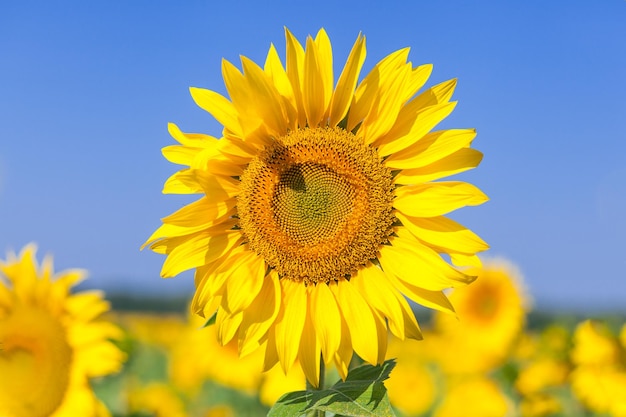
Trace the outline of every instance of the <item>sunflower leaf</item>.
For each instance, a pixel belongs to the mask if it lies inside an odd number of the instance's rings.
[[[328,389],[317,391],[299,391],[286,394],[281,397],[270,411],[267,417],[282,417],[301,416],[312,410],[329,412],[346,417],[360,417],[391,416],[395,415],[391,407],[383,381],[388,378],[391,371],[395,365],[395,361],[391,359],[378,366],[364,365],[354,369],[349,373],[345,381],[339,381]]]
[[[208,327],[215,324],[216,322],[216,320],[217,312],[216,312],[206,321],[202,327]]]

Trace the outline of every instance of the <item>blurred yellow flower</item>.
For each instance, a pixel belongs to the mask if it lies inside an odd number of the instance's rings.
[[[520,348],[515,351],[515,358],[519,363],[519,370],[514,386],[521,396],[520,411],[522,417],[541,417],[555,414],[564,411],[563,400],[555,394],[555,390],[563,387],[567,384],[571,368],[569,361],[570,337],[568,330],[557,324],[552,324],[541,331],[539,335],[531,334],[525,335],[524,340],[533,340],[524,344],[532,345],[532,349],[523,349],[529,351],[520,356]]]
[[[235,417],[235,415],[233,409],[227,405],[223,404],[222,405],[218,405],[210,408],[204,415],[204,417]]]
[[[563,412],[563,406],[561,401],[556,396],[545,393],[533,393],[533,394],[523,398],[520,403],[519,408],[521,417],[541,417],[555,415]]]
[[[574,344],[571,355],[575,368],[571,374],[571,383],[573,392],[587,408],[598,413],[607,413],[614,417],[626,416],[626,353],[618,338],[613,335],[605,324],[596,321],[586,320],[578,325],[574,334]]]
[[[166,181],[163,192],[179,194],[203,194],[201,198],[167,217],[146,243],[152,250],[167,255],[161,275],[168,278],[195,267],[196,291],[192,310],[206,318],[216,314],[217,337],[223,346],[236,338],[242,356],[264,346],[266,371],[279,362],[285,372],[298,360],[311,384],[318,386],[321,354],[326,364],[333,362],[344,379],[354,351],[369,364],[382,363],[386,354],[387,326],[396,337],[422,338],[418,324],[404,296],[431,308],[452,312],[452,307],[442,290],[472,282],[475,277],[455,268],[480,265],[476,253],[488,249],[482,238],[443,215],[464,206],[482,204],[488,198],[473,185],[458,181],[433,181],[476,167],[483,155],[469,146],[475,137],[475,129],[431,130],[451,113],[456,103],[450,101],[457,80],[446,81],[417,94],[431,74],[432,65],[413,66],[408,60],[409,48],[401,49],[383,59],[358,83],[366,52],[364,36],[359,35],[335,86],[331,42],[322,28],[315,38],[309,36],[304,46],[287,30],[286,69],[272,44],[263,67],[242,56],[243,72],[224,59],[221,69],[230,100],[214,91],[192,87],[192,99],[224,126],[222,138],[184,132],[171,123],[168,132],[181,144],[162,149],[167,160],[185,167]],[[441,254],[448,254],[454,266],[446,262]]]
[[[388,357],[397,359],[396,364],[389,378],[384,383],[387,389],[391,404],[405,415],[421,415],[431,409],[437,397],[440,383],[430,368],[432,355],[429,334],[425,334],[425,340],[418,343],[400,342],[396,339],[390,340],[388,352]]]
[[[433,417],[499,417],[514,416],[513,406],[510,400],[500,389],[496,383],[489,379],[479,376],[471,378],[464,378],[456,383],[451,383],[441,402],[433,413]]]
[[[134,415],[137,413],[148,413],[148,415],[155,417],[187,417],[184,403],[178,395],[173,391],[171,387],[163,383],[153,382],[145,386],[137,385],[135,382],[128,393],[128,399],[129,411]]]
[[[112,315],[112,320],[119,324],[133,340],[143,343],[160,347],[164,349],[170,349],[177,341],[179,335],[186,329],[186,324],[183,316],[178,314],[162,314],[131,312],[117,313]]]
[[[199,391],[205,381],[211,380],[228,387],[249,392],[255,392],[259,387],[263,362],[262,352],[258,351],[241,358],[238,353],[237,340],[234,339],[224,346],[219,345],[216,336],[216,326],[209,326],[203,329],[204,319],[192,314],[185,329],[176,339],[169,356],[169,372],[172,383],[187,393],[193,395]]]
[[[99,291],[91,291],[71,294],[71,288],[84,278],[84,271],[70,270],[55,274],[51,257],[46,257],[39,267],[35,258],[36,246],[28,245],[17,255],[10,253],[6,261],[0,261],[0,376],[0,415],[4,417],[45,417],[105,416],[110,414],[90,389],[89,379],[117,372],[121,367],[125,355],[107,339],[118,339],[122,337],[121,330],[109,322],[98,320],[99,316],[110,308]]]
[[[444,370],[449,373],[462,373],[485,372],[501,364],[509,355],[525,324],[528,307],[528,300],[524,289],[521,275],[515,266],[505,260],[495,260],[488,262],[478,273],[478,279],[470,286],[454,289],[449,297],[455,307],[458,318],[448,314],[436,313],[434,319],[437,340],[440,345],[437,349],[439,359]]]
[[[259,392],[259,396],[262,403],[270,407],[274,405],[281,396],[289,392],[306,390],[305,377],[299,363],[297,363],[285,374],[280,367],[276,366],[264,373]]]
[[[593,366],[614,366],[619,364],[622,351],[619,341],[615,338],[603,323],[587,320],[577,326],[574,336],[574,345],[571,354],[572,361],[577,365],[582,366],[588,365]]]
[[[569,368],[567,364],[562,361],[547,357],[537,359],[521,369],[515,383],[515,387],[522,395],[529,396],[540,392],[547,387],[559,386],[565,383],[569,373]]]

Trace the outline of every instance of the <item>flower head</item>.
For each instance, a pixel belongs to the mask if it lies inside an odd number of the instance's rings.
[[[343,378],[354,351],[369,363],[382,363],[386,354],[387,326],[397,338],[421,338],[420,328],[404,296],[425,306],[449,312],[453,309],[442,290],[472,282],[475,277],[458,268],[480,265],[476,254],[488,246],[470,230],[443,216],[459,207],[482,204],[488,198],[474,186],[460,181],[433,181],[476,167],[483,156],[469,146],[476,135],[474,129],[431,130],[456,107],[450,100],[457,81],[449,80],[420,92],[432,70],[431,64],[414,67],[407,59],[409,48],[401,49],[384,58],[359,82],[366,51],[364,36],[359,35],[335,84],[332,47],[323,28],[315,38],[308,37],[304,46],[287,30],[285,67],[272,44],[263,67],[242,56],[242,71],[224,59],[222,72],[229,99],[211,90],[192,88],[190,93],[197,104],[216,118],[224,127],[220,140],[207,134],[185,133],[171,123],[168,131],[180,144],[162,149],[166,159],[185,167],[167,180],[164,193],[201,194],[201,198],[163,219],[163,225],[145,242],[155,251],[167,255],[161,276],[169,277],[195,267],[196,291],[192,308],[199,315],[216,316],[218,338],[223,345],[237,337],[242,356],[263,346],[266,370],[278,362],[287,371],[298,358],[309,381],[318,384],[320,354],[326,363],[334,362]],[[440,255],[449,255],[453,266]]]
[[[89,378],[102,376],[118,371],[124,358],[122,352],[107,339],[122,337],[121,331],[111,323],[97,320],[100,315],[108,310],[109,306],[100,293],[95,291],[70,294],[71,287],[83,279],[84,273],[78,270],[71,270],[54,275],[51,258],[45,258],[41,266],[36,265],[34,245],[28,245],[17,257],[12,253],[6,261],[0,261],[0,376],[0,415],[12,417],[26,417],[49,416],[56,417],[109,415],[107,411],[93,393],[89,385]]]
[[[598,413],[606,413],[612,416],[621,416],[626,415],[626,351],[620,342],[619,338],[614,335],[606,324],[598,321],[586,320],[577,326],[574,332],[571,356],[574,368],[570,376],[573,394],[589,409]]]
[[[525,293],[521,274],[513,264],[504,260],[494,260],[485,262],[485,266],[477,271],[478,278],[471,286],[454,289],[450,295],[450,299],[455,306],[459,319],[439,312],[435,314],[434,320],[440,346],[437,350],[443,368],[449,373],[468,373],[488,371],[503,363],[507,358],[523,330],[529,305],[529,300]]]

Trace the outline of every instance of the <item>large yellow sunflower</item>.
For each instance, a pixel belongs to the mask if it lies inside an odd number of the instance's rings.
[[[230,99],[208,89],[190,88],[194,101],[224,126],[221,139],[204,134],[184,133],[172,123],[168,131],[180,144],[162,149],[167,160],[185,167],[166,181],[163,193],[202,194],[199,199],[163,219],[163,225],[145,242],[154,251],[168,255],[161,272],[166,278],[195,267],[196,291],[192,307],[197,314],[211,316],[216,312],[217,335],[222,345],[237,337],[242,356],[263,345],[266,370],[278,362],[287,371],[298,357],[309,382],[318,385],[320,354],[326,363],[334,362],[344,378],[353,350],[370,364],[384,361],[388,328],[400,339],[421,337],[419,326],[405,297],[436,310],[453,311],[442,290],[474,281],[461,267],[479,265],[476,254],[488,246],[470,230],[443,216],[457,208],[484,203],[488,198],[474,186],[460,181],[432,181],[476,167],[483,155],[469,146],[476,135],[474,129],[431,130],[452,111],[456,103],[450,101],[457,80],[442,82],[418,94],[431,73],[432,65],[413,66],[407,59],[410,48],[400,49],[381,60],[359,83],[359,76],[365,57],[365,38],[359,34],[335,85],[331,42],[323,29],[313,38],[308,36],[305,47],[286,29],[286,67],[272,44],[263,67],[242,56],[242,72],[225,59],[222,63],[223,77]],[[454,266],[441,257],[447,254]]]
[[[84,273],[78,270],[72,270],[54,275],[51,258],[45,258],[41,266],[36,265],[34,245],[28,245],[18,257],[11,253],[7,261],[0,261],[0,417],[45,417],[104,416],[110,415],[103,404],[96,398],[89,385],[89,378],[102,376],[118,371],[124,358],[123,353],[107,339],[122,337],[120,329],[108,322],[96,319],[110,307],[99,292],[94,291],[70,294],[71,287],[83,279]]]

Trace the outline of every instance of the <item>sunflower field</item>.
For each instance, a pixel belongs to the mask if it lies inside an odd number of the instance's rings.
[[[128,417],[237,416],[288,415],[272,407],[289,396],[306,389],[305,376],[298,363],[285,374],[279,365],[263,373],[263,354],[258,351],[240,359],[236,339],[222,347],[217,341],[215,326],[188,312],[189,299],[135,299],[122,296],[112,297],[113,309],[98,291],[73,291],[71,287],[81,279],[81,271],[75,270],[54,274],[51,257],[37,265],[34,246],[30,245],[19,255],[2,262],[2,282],[11,286],[0,286],[2,357],[1,401],[3,416],[66,416],[83,415]],[[370,390],[347,402],[345,415],[448,416],[538,416],[624,416],[626,404],[626,329],[623,316],[584,317],[548,314],[534,311],[516,266],[505,260],[486,261],[476,283],[453,291],[448,295],[457,308],[458,316],[440,312],[434,313],[412,304],[421,325],[423,341],[390,339],[383,371],[379,372],[391,406],[384,414],[375,407],[358,413],[351,407],[376,396]],[[340,375],[330,368],[324,378],[327,390],[342,386]],[[363,360],[354,356],[349,370],[364,369]]]
[[[626,326],[624,316],[606,315],[589,318],[573,315],[543,313],[532,309],[519,274],[510,263],[499,261],[485,267],[483,279],[468,287],[454,290],[451,296],[461,318],[426,311],[414,305],[425,338],[420,341],[401,341],[390,337],[387,358],[395,358],[395,366],[384,383],[396,416],[476,417],[557,417],[626,416]],[[305,377],[296,366],[286,376],[278,366],[265,373],[260,372],[263,358],[257,354],[238,360],[236,343],[222,347],[216,343],[215,329],[181,311],[163,314],[140,311],[114,311],[109,317],[125,331],[120,344],[128,359],[121,373],[95,382],[94,388],[116,416],[264,416],[284,393],[305,389]],[[334,370],[326,375],[327,387],[341,379]],[[354,357],[351,366],[358,366],[363,361]],[[123,306],[129,300],[120,300]]]
[[[359,32],[345,60],[337,60],[325,28],[300,42],[286,27],[284,60],[271,43],[262,63],[240,55],[240,65],[221,60],[223,87],[189,88],[194,103],[221,126],[218,132],[191,133],[170,122],[167,129],[174,142],[162,148],[163,157],[175,166],[161,191],[189,199],[159,221],[141,246],[162,256],[161,278],[192,272],[196,292],[180,300],[165,297],[133,300],[79,287],[86,273],[75,268],[56,272],[51,255],[39,259],[34,242],[0,260],[0,417],[130,417],[291,416],[574,417],[597,416],[626,417],[626,325],[622,316],[587,317],[546,314],[536,310],[520,270],[510,259],[488,257],[489,243],[449,216],[458,209],[485,204],[490,198],[474,184],[451,177],[479,167],[484,155],[473,147],[477,130],[442,125],[455,108],[456,78],[427,85],[434,66],[409,62],[409,47],[394,50],[366,70],[366,38]]]

